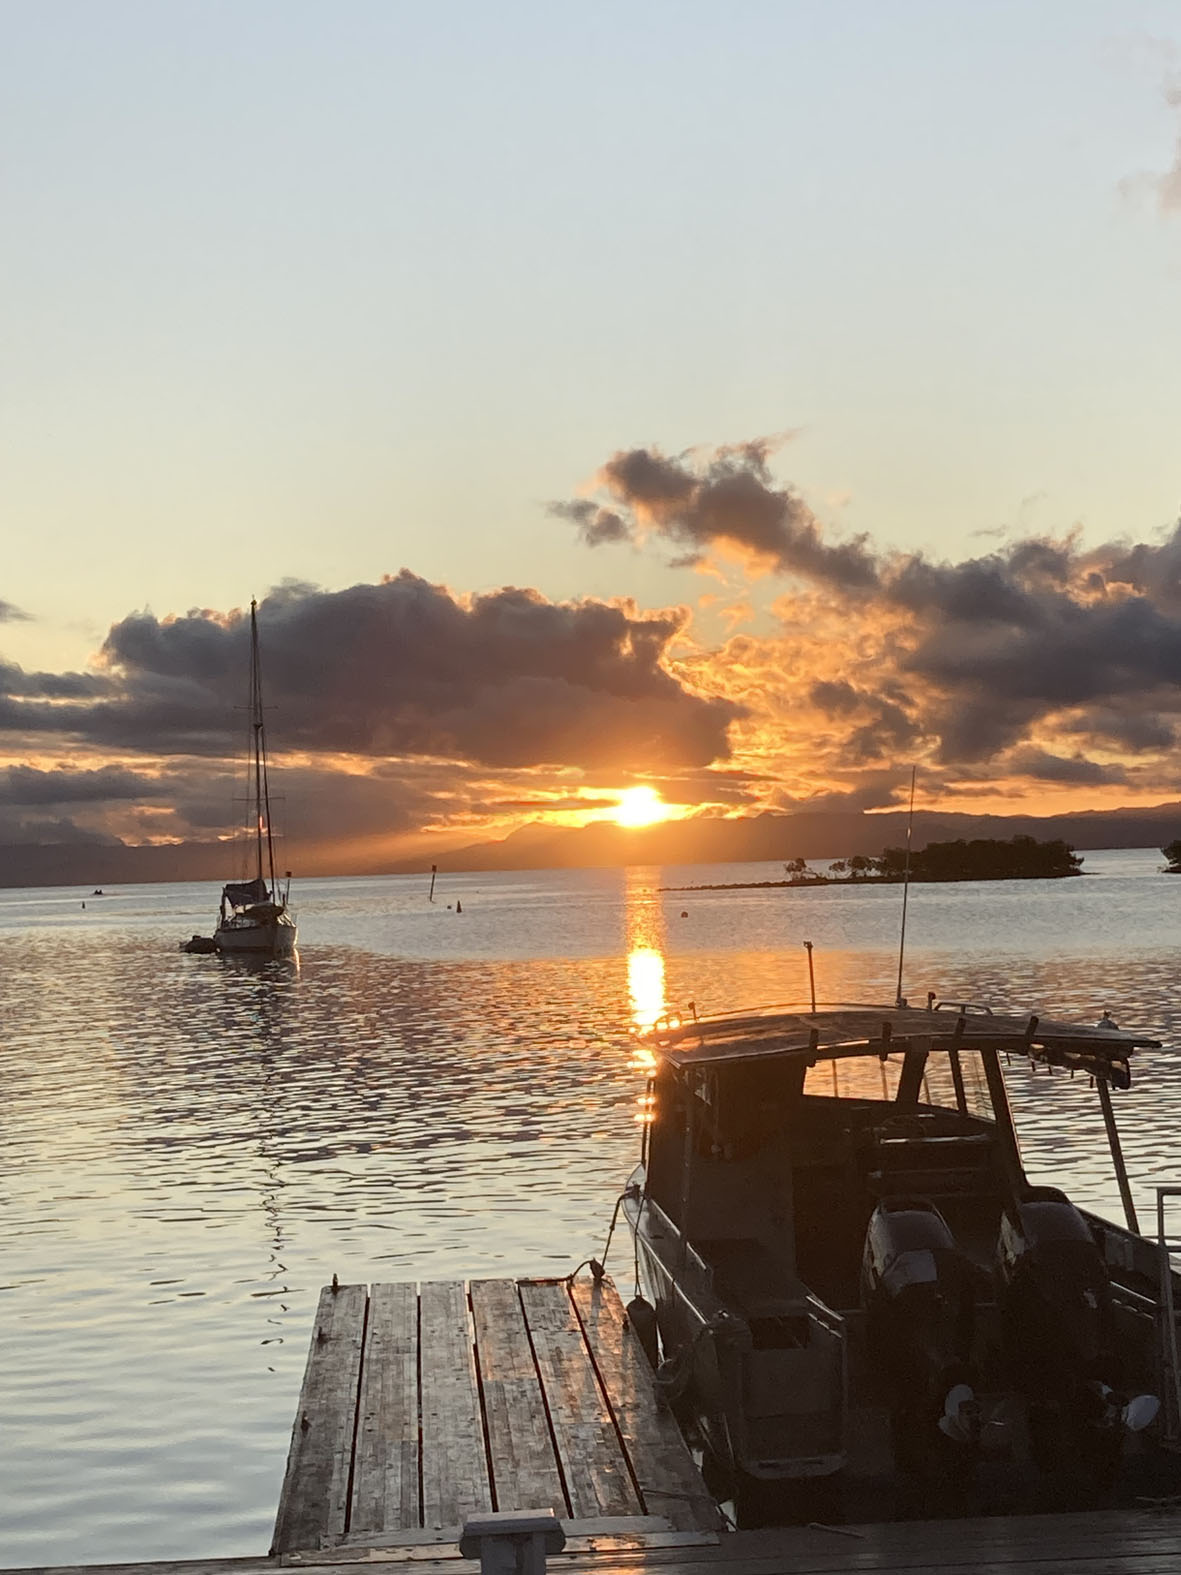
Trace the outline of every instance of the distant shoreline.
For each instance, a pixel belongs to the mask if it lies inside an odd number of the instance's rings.
[[[826,876],[818,875],[813,877],[772,881],[719,883],[682,886],[664,886],[657,889],[664,892],[692,892],[753,889],[803,888],[833,885],[847,885],[864,886],[884,884],[895,885],[903,884],[904,877],[891,875],[845,876]],[[1053,880],[1081,876],[1088,872],[1080,869],[1058,871],[1053,874],[1026,874],[943,876],[911,875],[911,884],[941,884],[983,881]]]

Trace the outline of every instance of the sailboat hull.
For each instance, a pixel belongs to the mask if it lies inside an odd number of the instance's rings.
[[[270,956],[289,956],[296,950],[297,928],[293,920],[285,914],[274,919],[232,922],[217,927],[213,938],[218,951],[225,953]]]

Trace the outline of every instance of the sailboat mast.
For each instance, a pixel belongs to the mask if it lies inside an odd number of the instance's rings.
[[[276,888],[264,725],[257,620],[257,601],[251,600],[251,705],[256,855],[256,875],[259,880],[263,880],[264,870],[263,848],[265,835],[266,865],[272,897]]]
[[[256,854],[256,878],[261,881],[263,876],[263,792],[262,775],[263,725],[256,611],[257,602],[251,599],[251,642],[250,695],[254,788],[253,799]]]

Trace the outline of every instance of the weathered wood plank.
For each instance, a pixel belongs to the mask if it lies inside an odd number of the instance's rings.
[[[350,1534],[420,1528],[418,1377],[418,1298],[414,1284],[374,1284],[371,1289],[362,1368],[361,1390],[354,1460],[352,1504],[349,1519]]]
[[[612,1281],[576,1280],[571,1293],[589,1347],[611,1407],[647,1512],[666,1517],[674,1530],[719,1529],[722,1518],[695,1465],[672,1414],[657,1391],[651,1367],[627,1319],[618,1293]]]
[[[336,1539],[345,1533],[349,1480],[358,1398],[359,1375],[367,1299],[365,1285],[326,1287],[321,1293],[296,1416],[276,1521],[272,1552],[320,1547],[322,1538]]]
[[[610,1413],[601,1390],[565,1283],[520,1283],[520,1295],[537,1362],[573,1518],[643,1514]]]
[[[493,1478],[493,1497],[498,1511],[552,1508],[560,1518],[571,1514],[563,1487],[539,1378],[515,1280],[472,1281],[470,1289],[477,1357]]]
[[[1181,1565],[1181,1513],[1112,1510],[1070,1514],[867,1525],[830,1530],[820,1526],[773,1529],[725,1534],[712,1546],[620,1548],[618,1543],[596,1541],[596,1553],[576,1553],[552,1562],[567,1575],[637,1575],[644,1570],[665,1575],[830,1575],[861,1570],[903,1575],[934,1575],[944,1568],[971,1571],[973,1575],[1132,1575],[1173,1575]],[[274,1559],[245,1558],[45,1567],[8,1571],[4,1575],[268,1575],[280,1568],[312,1568],[320,1575],[356,1575],[357,1565],[387,1562],[370,1548],[347,1550],[302,1551]],[[440,1559],[428,1546],[418,1546],[407,1561],[391,1549],[388,1563],[411,1562],[416,1575],[465,1575],[479,1566],[455,1555]]]
[[[465,1287],[459,1282],[423,1283],[420,1293],[420,1340],[423,1526],[427,1528],[459,1527],[471,1515],[492,1511],[492,1502]]]

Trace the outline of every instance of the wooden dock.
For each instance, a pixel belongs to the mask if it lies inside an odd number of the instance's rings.
[[[1168,1575],[1181,1570],[1181,1512],[1164,1509],[898,1523],[828,1528],[820,1526],[728,1533],[702,1546],[575,1549],[550,1557],[549,1575],[787,1575],[858,1575],[859,1571],[888,1575]],[[478,1563],[459,1559],[458,1549],[426,1546],[415,1549],[340,1548],[318,1554],[86,1566],[43,1566],[6,1575],[280,1575],[285,1568],[315,1566],[315,1575],[358,1575],[358,1563],[414,1562],[413,1575],[478,1575]]]
[[[8,1575],[276,1575],[303,1568],[317,1575],[357,1575],[358,1564],[412,1564],[416,1575],[479,1575],[479,1563],[461,1557],[458,1542],[464,1520],[495,1511],[552,1509],[562,1522],[567,1546],[549,1558],[550,1575],[936,1575],[1170,1575],[1181,1570],[1181,1500],[1149,1501],[1129,1510],[726,1531],[671,1416],[657,1396],[653,1375],[609,1279],[330,1286],[321,1295],[269,1557],[41,1568]]]
[[[490,1512],[551,1509],[562,1520],[570,1550],[673,1547],[714,1542],[722,1521],[672,1417],[657,1393],[654,1377],[609,1278],[330,1286],[321,1293],[271,1549],[291,1562],[343,1550],[404,1550],[404,1556],[422,1558],[456,1545],[465,1519]]]

